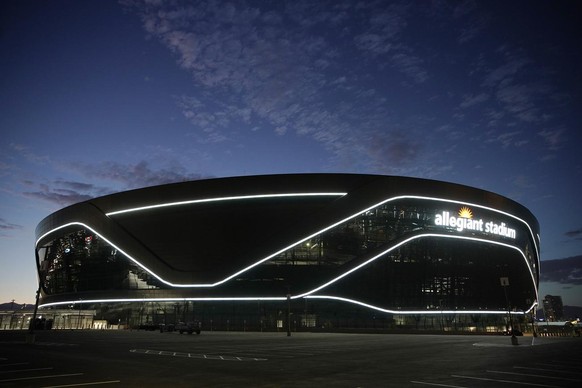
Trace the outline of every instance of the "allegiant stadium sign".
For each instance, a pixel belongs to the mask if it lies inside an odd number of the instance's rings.
[[[462,232],[466,230],[482,232],[509,238],[514,239],[516,238],[516,230],[509,227],[503,222],[499,223],[488,221],[473,219],[472,211],[467,207],[462,207],[459,211],[457,216],[451,216],[449,211],[444,211],[440,214],[436,214],[434,221],[435,225],[446,227],[455,228],[458,232]]]

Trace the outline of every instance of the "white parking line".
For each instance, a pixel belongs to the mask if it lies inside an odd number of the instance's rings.
[[[569,361],[561,360],[558,362],[551,362],[546,364],[546,365],[557,366],[566,366],[579,367],[580,365],[580,361]]]
[[[487,378],[458,375],[450,375],[453,377],[470,379],[484,381],[499,382],[513,384],[532,386],[542,387],[559,388],[561,388],[558,386],[541,384],[522,382],[507,380],[503,380]]]
[[[54,368],[50,367],[46,367],[44,368],[25,369],[19,369],[3,371],[0,371],[0,374],[4,374],[20,372],[41,371],[39,370],[51,370]]]
[[[161,351],[156,350],[136,349],[132,349],[129,351],[133,353],[144,354],[149,354],[165,356],[208,359],[209,360],[239,361],[266,361],[268,360],[263,358],[245,357],[225,355],[201,354],[183,353],[179,352]]]
[[[14,366],[19,365],[27,365],[30,363],[28,362],[22,362],[20,363],[4,364],[0,365],[0,367]]]
[[[468,388],[468,387],[453,385],[444,384],[427,382],[417,381],[410,381],[411,383],[418,384],[426,385],[443,387],[454,388]]]
[[[73,373],[75,374],[70,374],[50,375],[31,377],[17,378],[0,380],[0,383],[5,382],[19,381],[28,380],[40,379],[49,378],[61,377],[76,376],[83,375],[83,373]]]
[[[72,387],[81,386],[98,385],[107,384],[120,383],[120,380],[111,380],[109,381],[104,381],[92,382],[73,384],[63,385],[49,386],[41,387],[44,388],[57,388]]]
[[[557,373],[561,373],[577,375],[582,375],[582,373],[578,372],[575,372],[563,369],[548,369],[538,368],[519,366],[515,366],[512,368],[517,369],[533,370],[538,371],[545,371]]]
[[[487,370],[486,372],[491,373],[503,374],[512,375],[523,376],[532,377],[536,377],[548,379],[559,380],[575,382],[578,382],[582,383],[582,380],[578,379],[574,379],[559,377],[545,375],[533,374],[527,374],[514,372],[500,371]]]

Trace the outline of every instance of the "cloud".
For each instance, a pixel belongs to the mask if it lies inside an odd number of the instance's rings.
[[[556,282],[564,284],[578,285],[582,285],[582,255],[563,259],[545,261],[541,263],[541,275],[540,282]]]
[[[57,179],[48,183],[39,183],[28,180],[22,182],[24,185],[33,188],[22,193],[26,198],[38,199],[61,206],[66,206],[123,190],[201,179],[211,177],[203,174],[188,173],[183,167],[175,165],[171,167],[155,169],[149,166],[148,162],[142,161],[135,164],[125,164],[109,161],[94,165],[78,164],[77,171],[83,174],[84,179],[95,181],[105,181],[106,185],[100,186],[84,181],[78,181]]]
[[[24,192],[23,195],[28,198],[45,201],[62,206],[67,206],[76,203],[85,201],[94,197],[86,194],[82,194],[73,190],[66,190],[57,188],[53,189],[48,186],[44,185],[39,191],[28,192]]]
[[[523,121],[530,123],[536,123],[541,121],[545,118],[540,112],[538,108],[541,98],[545,96],[551,90],[548,86],[536,83],[531,84],[507,84],[499,87],[496,94],[497,99],[505,108],[508,112]]]
[[[538,132],[538,135],[542,137],[548,146],[551,151],[555,151],[562,147],[563,140],[563,136],[564,130],[560,128],[561,129],[549,129],[543,130]]]
[[[499,134],[493,131],[489,133],[489,138],[485,141],[488,143],[500,143],[503,148],[507,148],[512,145],[516,146],[523,145],[525,140],[521,139],[517,140],[516,138],[523,132],[518,130],[516,131],[506,132]]]
[[[519,175],[513,179],[513,185],[521,189],[527,189],[525,190],[536,188],[535,184],[530,181],[526,176],[522,175]]]
[[[489,99],[489,95],[486,93],[480,93],[476,95],[466,95],[460,105],[461,108],[468,108],[486,101]]]
[[[13,224],[9,222],[3,218],[0,218],[0,235],[4,236],[3,232],[8,231],[22,230],[23,226],[17,224]]]
[[[490,55],[488,61],[480,65],[479,71],[484,73],[481,85],[484,91],[479,96],[484,99],[486,93],[494,97],[497,104],[508,117],[529,124],[542,124],[552,117],[548,114],[551,110],[554,89],[547,80],[547,73],[538,66],[536,62],[527,57],[521,50],[504,46],[495,51],[494,55]],[[490,69],[491,65],[495,60],[498,56],[501,64]],[[462,103],[470,107],[472,100],[467,100]],[[499,123],[496,119],[489,125],[495,125]],[[474,102],[482,102],[478,100]]]
[[[500,85],[502,82],[507,83],[509,82],[520,72],[532,61],[524,57],[516,57],[510,56],[505,63],[497,67],[486,75],[483,82],[483,86],[491,87]]]
[[[191,137],[201,143],[239,141],[255,128],[267,129],[280,137],[299,136],[311,139],[321,144],[334,161],[353,167],[352,161],[363,168],[373,166],[390,166],[396,168],[418,156],[413,146],[401,146],[404,138],[396,128],[385,124],[393,121],[386,104],[368,84],[374,82],[375,73],[388,68],[415,84],[424,83],[429,77],[422,60],[411,46],[403,43],[401,36],[407,25],[409,6],[398,4],[380,4],[344,2],[289,2],[279,6],[250,3],[243,1],[233,3],[201,2],[141,3],[125,1],[127,5],[140,16],[148,34],[161,42],[175,55],[178,65],[191,74],[196,93],[176,97],[176,102],[183,115],[193,126]],[[384,62],[362,61],[358,71],[344,64],[356,57],[383,55]],[[362,143],[365,138],[379,140],[371,144]],[[387,147],[383,153],[377,150],[379,143]],[[328,101],[338,101],[331,106]]]
[[[582,240],[582,228],[578,229],[569,231],[565,233],[565,237],[566,236],[569,238],[577,240]]]
[[[469,26],[461,29],[460,36],[459,34],[458,41],[461,45],[462,44],[466,43],[476,38],[483,28],[483,26],[479,25],[471,25]]]
[[[424,69],[423,64],[423,60],[413,55],[403,53],[399,53],[392,56],[391,58],[393,66],[408,76],[416,83],[423,83],[429,78],[427,70]]]
[[[210,177],[202,174],[192,173],[187,172],[185,168],[175,165],[170,167],[153,169],[147,161],[141,161],[135,164],[125,164],[108,161],[97,165],[85,166],[83,169],[86,175],[98,179],[120,183],[124,189],[129,189],[173,183],[201,179]]]

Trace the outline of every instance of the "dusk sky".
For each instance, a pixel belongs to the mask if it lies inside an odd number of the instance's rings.
[[[582,223],[582,43],[582,2],[578,1],[258,1],[4,1],[0,3],[0,302],[33,303],[37,284],[34,261],[35,227],[44,217],[63,207],[89,198],[140,187],[193,179],[264,174],[337,172],[411,176],[459,183],[495,192],[523,204],[539,219],[542,261],[581,256],[555,277],[546,276],[539,294],[561,294],[566,305],[582,305]]]

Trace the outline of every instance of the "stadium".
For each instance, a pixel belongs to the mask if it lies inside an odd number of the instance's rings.
[[[46,315],[53,309],[94,309],[97,317],[129,326],[199,320],[206,330],[390,329],[401,328],[453,331],[496,331],[512,320],[527,327],[538,303],[540,226],[530,211],[514,201],[491,192],[452,183],[405,177],[349,174],[293,174],[209,179],[150,187],[99,197],[61,209],[42,220],[36,228],[36,262],[39,279],[41,311]]]

